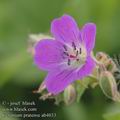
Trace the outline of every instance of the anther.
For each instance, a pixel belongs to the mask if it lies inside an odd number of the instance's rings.
[[[70,65],[70,59],[68,59],[68,65]]]
[[[70,55],[66,52],[62,52],[67,56],[68,56]]]
[[[80,55],[82,52],[81,47],[79,50]]]
[[[78,57],[76,60],[77,61],[79,61]]]
[[[75,50],[76,50],[76,46],[74,42],[72,42],[72,46],[74,49]]]
[[[76,52],[76,56],[78,56],[78,49]]]
[[[67,50],[67,48],[64,44],[63,46],[65,50],[66,52]]]

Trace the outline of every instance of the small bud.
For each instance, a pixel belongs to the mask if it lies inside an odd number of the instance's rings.
[[[76,98],[76,93],[75,88],[71,85],[69,85],[64,91],[64,101],[66,104],[67,105],[68,105],[74,102]]]
[[[51,39],[52,37],[48,35],[40,33],[41,34],[30,34],[29,37],[29,41],[33,41],[31,42],[35,43],[43,39]]]
[[[107,54],[102,52],[98,52],[96,55],[96,59],[101,62],[105,62],[106,60],[107,58],[108,60],[108,55]]]
[[[106,61],[105,65],[108,71],[112,72],[113,74],[117,69],[117,67],[113,60],[111,58],[109,59],[107,60],[109,61]]]
[[[116,82],[113,76],[110,72],[106,71],[105,71],[101,73],[99,83],[102,90],[105,95],[115,101],[120,101],[120,94],[118,93],[117,86]]]
[[[106,70],[112,72],[113,74],[115,70],[116,72],[117,68],[117,67],[113,60],[105,53],[101,52],[100,52],[96,54],[96,58],[99,62],[105,66]]]
[[[36,43],[43,39],[52,39],[52,37],[41,33],[39,34],[30,34],[29,36],[28,43],[28,47],[27,51],[33,55],[34,55],[34,47]]]

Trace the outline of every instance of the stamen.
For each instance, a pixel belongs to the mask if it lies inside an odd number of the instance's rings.
[[[76,58],[78,55],[78,49],[76,52]]]
[[[82,52],[81,47],[79,50],[80,55]]]
[[[68,65],[70,65],[70,61],[71,62],[69,58],[68,60]]]
[[[77,61],[79,61],[78,57],[76,60]]]
[[[67,50],[67,48],[64,44],[63,46],[65,50],[66,52]]]
[[[75,50],[76,50],[76,46],[74,42],[72,42],[72,46],[74,49]]]
[[[62,52],[67,56],[68,56],[70,55],[66,52]]]

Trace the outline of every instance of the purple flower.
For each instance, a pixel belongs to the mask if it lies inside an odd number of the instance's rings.
[[[95,42],[96,30],[96,25],[92,23],[88,23],[84,25],[84,27],[80,30],[77,25],[75,21],[71,16],[67,15],[63,15],[61,18],[53,20],[51,24],[51,32],[53,35],[55,39],[45,39],[41,40],[36,44],[35,49],[34,61],[37,66],[41,69],[49,72],[45,80],[45,84],[47,89],[50,93],[57,94],[63,91],[67,86],[73,82],[73,81],[82,79],[92,73],[93,68],[95,67],[95,63],[91,57],[91,53],[94,47]]]

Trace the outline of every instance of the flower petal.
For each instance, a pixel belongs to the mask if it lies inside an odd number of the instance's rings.
[[[45,80],[45,82],[47,89],[49,92],[54,94],[55,95],[61,92],[70,84],[76,80],[83,79],[83,77],[85,77],[92,73],[93,68],[95,67],[95,63],[91,57],[88,57],[86,64],[78,71],[76,69],[72,69],[60,70],[61,71],[57,70],[54,70],[49,72]]]
[[[63,15],[61,18],[53,20],[51,24],[51,31],[54,36],[56,39],[61,41],[62,42],[69,43],[76,42],[74,43],[78,42],[77,43],[81,40],[79,40],[79,28],[78,28],[76,23],[75,21],[71,16],[67,15]]]
[[[45,39],[40,41],[36,44],[35,48],[35,52],[34,59],[35,64],[41,69],[46,70],[50,70],[55,68],[59,66],[62,61],[63,57],[62,59],[61,51],[62,53],[61,47],[61,43],[60,43],[57,41],[55,40]]]
[[[80,79],[82,79],[87,76],[91,74],[95,66],[95,63],[93,59],[89,56],[87,58],[86,64],[81,68],[80,69],[78,72],[78,75]]]
[[[75,70],[70,70],[66,69],[68,70],[55,71],[57,70],[49,72],[45,80],[45,82],[47,89],[49,92],[54,94],[55,95],[61,92],[71,83],[75,80],[76,80],[76,75],[77,75]]]
[[[86,24],[85,24],[81,32],[82,36],[82,39],[85,45],[88,52],[89,54],[91,51],[94,47],[95,43],[96,31],[96,25],[93,23],[88,23]]]

